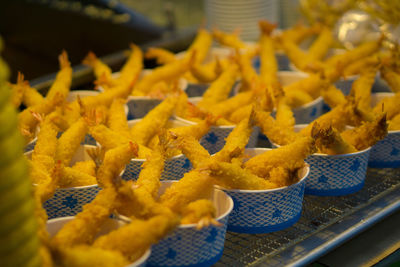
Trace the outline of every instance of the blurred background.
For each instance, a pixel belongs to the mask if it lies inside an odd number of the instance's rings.
[[[299,14],[297,0],[251,0],[247,1],[235,0],[230,1],[202,0],[149,0],[143,1],[131,0],[2,0],[2,7],[0,11],[0,32],[5,44],[3,56],[10,66],[12,74],[11,81],[15,81],[18,70],[24,72],[26,79],[31,80],[58,70],[58,56],[63,49],[68,52],[72,65],[80,64],[85,55],[90,51],[101,57],[129,48],[131,41],[140,45],[151,42],[155,42],[175,52],[185,49],[199,26],[217,27],[223,30],[234,31],[237,27],[241,32],[243,39],[250,41],[258,37],[257,23],[258,19],[265,18],[278,23],[281,28],[288,27],[297,21]],[[225,21],[232,21],[231,25]]]

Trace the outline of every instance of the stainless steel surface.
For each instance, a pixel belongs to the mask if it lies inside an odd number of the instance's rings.
[[[214,266],[301,266],[310,263],[374,224],[394,212],[400,209],[400,169],[369,169],[365,185],[362,190],[349,196],[335,197],[327,197],[305,196],[302,216],[296,224],[289,228],[275,233],[254,235],[233,233],[227,232],[224,254],[219,262]]]

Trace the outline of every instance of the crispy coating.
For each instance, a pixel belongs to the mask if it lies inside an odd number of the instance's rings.
[[[390,88],[393,92],[399,92],[400,90],[400,73],[399,75],[396,71],[389,67],[382,67],[380,70],[381,76],[388,84]]]
[[[141,72],[143,68],[143,53],[139,46],[135,45],[136,44],[131,44],[130,47],[131,49],[130,54],[126,62],[120,71],[120,75],[117,79],[117,83],[122,84],[126,86],[129,86],[134,82]]]
[[[81,141],[83,141],[85,136],[88,131],[88,128],[84,118],[81,118],[76,122],[68,129],[64,132],[58,140],[58,144],[56,154],[56,159],[61,160],[64,165],[68,166],[74,154],[80,145]]]
[[[197,105],[198,107],[202,107],[207,108],[207,106],[220,102],[227,99],[229,95],[236,80],[237,72],[237,65],[232,65],[226,70],[211,84],[203,95],[203,97]]]
[[[399,100],[400,102],[400,93],[396,93],[393,97],[386,97],[384,98],[376,104],[373,108],[373,112],[377,114],[378,114],[383,111],[386,112],[388,121],[389,120],[391,120],[400,113]]]
[[[109,128],[114,131],[118,132],[119,134],[125,136],[123,137],[131,138],[130,131],[127,122],[127,118],[125,114],[125,110],[124,109],[126,100],[121,98],[117,99],[115,99],[112,103],[109,110],[109,114],[107,122]]]
[[[246,48],[246,44],[242,41],[240,39],[237,31],[232,33],[231,34],[220,31],[220,30],[215,29],[212,31],[212,35],[216,41],[223,45],[237,49]]]
[[[205,59],[211,46],[212,42],[212,36],[206,29],[200,28],[202,29],[199,29],[196,36],[194,40],[187,50],[185,56],[185,58],[189,58],[193,56],[194,53],[195,55],[195,63],[198,64],[202,63]]]
[[[286,98],[282,97],[277,101],[276,116],[276,123],[278,127],[287,128],[289,132],[290,131],[294,131],[295,119],[293,113],[293,112],[290,107],[286,102]]]
[[[330,155],[344,154],[353,153],[358,150],[351,144],[344,140],[340,134],[337,130],[330,126],[326,126],[322,128],[318,123],[314,123],[312,131],[312,135],[315,140],[316,147],[318,148],[319,152]]]
[[[283,89],[286,94],[293,90],[298,90],[306,93],[312,97],[313,98],[315,98],[321,95],[321,90],[322,90],[330,85],[329,84],[326,80],[322,79],[319,75],[315,74],[309,74],[309,76],[296,82],[290,84],[284,87]]]
[[[164,206],[170,209],[174,212],[180,213],[185,206],[191,202],[195,201],[195,200],[204,198],[208,199],[211,194],[213,187],[212,179],[207,172],[200,170],[192,170],[184,175],[178,182],[172,184],[160,197],[160,203]]]
[[[199,82],[204,83],[210,83],[214,81],[219,75],[220,73],[220,69],[217,60],[215,60],[208,63],[202,65],[198,64],[194,64],[191,69],[191,73]]]
[[[259,155],[253,157],[244,163],[244,167],[249,170],[253,173],[261,177],[267,177],[269,172],[273,167],[278,166],[292,170],[297,169],[303,167],[305,158],[315,152],[314,142],[313,138],[309,137],[305,137],[303,138],[299,138],[292,143],[275,149],[269,150]]]
[[[17,108],[21,105],[24,93],[25,93],[26,87],[26,83],[24,80],[24,76],[19,72],[18,71],[17,83],[15,84],[11,84],[10,82],[9,86],[11,90],[11,102],[14,107]]]
[[[96,165],[94,161],[92,160],[88,160],[86,161],[80,161],[75,163],[72,167],[72,169],[79,171],[92,176],[96,176]]]
[[[388,130],[391,131],[400,130],[400,114],[399,114],[395,116],[389,121],[388,122]]]
[[[385,137],[387,133],[387,129],[386,114],[382,113],[377,115],[374,121],[370,122],[362,122],[361,126],[350,129],[345,131],[341,133],[342,138],[352,145],[358,150],[362,150],[372,146],[377,142]]]
[[[89,66],[93,68],[94,74],[97,80],[101,80],[104,84],[104,81],[108,85],[112,83],[112,79],[113,80],[111,76],[112,72],[111,68],[108,66],[98,58],[97,57],[94,53],[90,51],[86,57],[84,59],[82,63]],[[109,87],[104,87],[107,88]]]
[[[333,38],[332,31],[329,27],[323,26],[321,31],[315,41],[313,42],[308,50],[307,54],[306,63],[310,63],[321,60],[325,57],[328,51],[331,47],[333,43],[334,39]]]
[[[93,185],[97,183],[96,177],[77,170],[70,167],[64,167],[62,170],[62,176],[59,183],[60,187],[65,187],[63,188],[71,187],[84,186],[89,185]]]
[[[214,206],[213,202],[207,199],[200,199],[190,203],[183,209],[182,214],[181,224],[197,224],[196,229],[202,229],[203,227],[207,227],[212,224],[219,226],[221,225],[214,219],[216,215],[216,209]]]
[[[100,237],[93,243],[92,247],[121,252],[130,261],[134,261],[142,255],[148,247],[155,243],[167,234],[179,224],[179,220],[177,216],[173,214],[169,214],[167,215],[161,215],[155,216],[147,220],[135,220],[113,231],[106,235]]]
[[[210,108],[206,107],[209,112],[216,116],[228,117],[228,115],[232,113],[241,107],[248,104],[252,101],[253,97],[253,92],[251,91],[247,91],[245,92],[241,92],[236,95],[218,103],[209,107]]]
[[[195,168],[199,167],[202,163],[210,158],[210,154],[208,152],[204,147],[200,145],[199,141],[194,137],[190,135],[181,134],[172,132],[170,132],[171,134],[171,138],[175,140],[175,144],[190,161],[194,167]]]
[[[324,100],[324,102],[328,104],[330,108],[333,108],[337,106],[345,103],[346,101],[345,97],[341,90],[337,89],[334,85],[330,85],[322,90],[321,95],[323,96]]]
[[[75,219],[65,224],[57,234],[52,238],[51,243],[53,247],[61,249],[74,246],[74,245],[87,244],[91,244],[103,223],[107,220],[114,208],[114,201],[116,197],[116,193],[115,189],[111,187],[100,191],[92,202],[83,206],[83,211],[79,213],[75,216]]]
[[[277,187],[277,185],[254,174],[250,170],[244,169],[239,165],[234,163],[218,162],[212,162],[207,166],[211,171],[212,176],[217,182],[217,183],[226,188],[231,189],[254,190],[259,190],[275,188]]]
[[[167,98],[153,109],[141,120],[137,123],[130,129],[133,140],[139,144],[143,145],[147,145],[147,144],[154,135],[158,133],[159,130],[165,126],[172,113],[177,102],[176,96],[171,96]]]
[[[62,99],[65,99],[69,92],[72,80],[72,69],[68,60],[68,56],[66,52],[67,51],[63,51],[59,57],[60,69],[60,70],[57,74],[55,79],[52,85],[49,89],[46,95],[47,100],[48,99],[52,99],[58,95],[58,94],[62,96]]]
[[[249,104],[247,104],[239,108],[235,111],[229,116],[229,122],[233,122],[227,125],[230,125],[239,123],[243,120],[249,117],[253,108],[253,104],[251,103]],[[227,124],[222,124],[225,125]]]
[[[262,32],[259,43],[260,43],[260,77],[261,81],[268,85],[274,86],[280,83],[277,76],[278,69],[278,65],[277,60],[275,56],[275,52],[274,41],[271,35],[272,31],[276,28],[276,24],[272,24],[267,21],[259,21],[259,27]]]
[[[135,143],[130,142],[125,144],[124,144],[109,150],[105,153],[103,161],[97,172],[97,180],[99,185],[104,188],[113,187],[116,181],[115,181],[119,176],[121,172],[129,162],[132,158],[137,157],[138,147]]]
[[[352,87],[350,94],[350,95],[354,96],[354,98],[357,103],[357,108],[365,111],[369,111],[371,109],[370,104],[371,106],[371,94],[372,86],[375,80],[376,72],[376,68],[371,68],[361,72],[361,74],[359,78],[353,82]]]
[[[110,266],[117,267],[124,267],[129,265],[129,261],[119,252],[114,250],[112,251],[99,248],[95,248],[90,246],[84,245],[78,245],[71,247],[59,248],[57,252],[59,256],[59,259],[64,267],[84,267],[89,266],[106,267]]]
[[[144,56],[147,59],[156,59],[156,63],[160,65],[167,64],[172,62],[176,60],[174,53],[171,52],[165,49],[161,48],[153,47],[149,47],[151,48],[148,48]]]

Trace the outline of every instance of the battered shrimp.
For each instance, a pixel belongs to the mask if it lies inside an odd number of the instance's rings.
[[[116,191],[112,186],[111,188],[107,188],[100,191],[92,202],[83,206],[83,211],[75,215],[75,219],[65,224],[51,240],[51,245],[57,249],[61,249],[81,244],[91,244],[103,223],[108,219],[114,208],[116,196]]]
[[[173,140],[175,140],[175,144],[190,161],[192,164],[194,168],[200,167],[202,163],[206,161],[210,158],[210,155],[206,149],[202,146],[200,144],[196,138],[190,135],[174,134],[176,133],[170,132],[170,135]]]
[[[303,167],[305,158],[315,152],[314,142],[313,138],[309,137],[305,137],[303,138],[299,138],[292,143],[275,149],[269,150],[259,155],[253,157],[244,163],[244,167],[249,170],[253,173],[261,177],[267,177],[271,169],[276,166],[280,166],[284,168],[292,170],[297,169]]]
[[[82,186],[97,184],[96,177],[82,172],[74,169],[70,167],[64,167],[62,170],[62,176],[59,183],[60,187],[65,187],[63,188]]]
[[[177,216],[173,214],[164,215],[155,216],[147,220],[135,220],[107,234],[100,237],[93,243],[93,247],[114,251],[119,251],[131,262],[139,258],[148,248],[170,232],[179,224],[179,220]]]
[[[58,72],[56,77],[52,85],[46,95],[46,99],[53,99],[57,94],[61,94],[62,99],[65,99],[69,92],[71,86],[72,78],[72,69],[70,65],[66,51],[63,51],[59,57],[60,71]]]
[[[232,163],[216,162],[212,162],[207,166],[211,171],[211,175],[217,182],[217,183],[226,188],[231,189],[254,190],[259,190],[276,188],[278,186],[269,181],[252,174],[249,170],[243,169],[240,165]]]
[[[316,146],[320,152],[326,154],[330,155],[345,154],[356,152],[358,150],[354,146],[343,139],[338,131],[331,126],[322,128],[318,123],[314,123],[312,131],[312,135],[315,140]]]
[[[170,116],[171,116],[178,99],[176,96],[171,96],[167,98],[153,109],[141,120],[130,129],[131,135],[134,141],[142,145],[146,145],[154,135],[158,133],[159,129],[165,126]]]
[[[239,32],[237,31],[233,33],[229,34],[216,29],[215,28],[212,32],[212,34],[215,40],[219,42],[220,44],[231,47],[237,49],[239,49],[246,48],[246,44],[242,41],[240,40],[239,36]]]
[[[92,176],[96,176],[96,165],[94,161],[92,160],[89,160],[85,161],[80,161],[75,163],[72,167],[72,169]]]
[[[206,134],[209,130],[212,125],[215,124],[216,118],[212,116],[207,116],[206,119],[196,124],[186,126],[182,126],[173,128],[170,128],[169,131],[174,133],[178,135],[188,135],[192,136],[196,139],[198,140]]]
[[[346,101],[345,97],[341,90],[337,89],[334,85],[330,85],[322,90],[321,95],[323,96],[324,100],[324,102],[328,104],[330,108],[333,108],[339,105],[341,105],[345,103]]]
[[[300,48],[294,43],[291,40],[278,37],[278,42],[280,42],[282,46],[283,49],[290,60],[298,69],[302,70],[306,70],[308,66],[307,57],[307,53]]]
[[[245,91],[247,92],[242,92],[232,97],[218,103],[209,107],[206,107],[208,112],[212,113],[215,116],[228,117],[228,115],[232,113],[238,109],[250,103],[253,99],[254,95],[252,91]]]
[[[284,97],[280,97],[277,102],[276,113],[276,124],[284,129],[288,129],[288,131],[294,131],[295,119],[293,113],[293,112],[290,107],[286,102],[286,98]]]
[[[375,80],[376,72],[376,68],[372,68],[362,71],[362,72],[360,76],[357,80],[353,82],[351,91],[350,94],[355,97],[354,98],[357,103],[357,108],[365,111],[369,111],[371,108],[371,94],[372,86]]]
[[[24,76],[21,74],[23,73],[18,72],[17,83],[15,84],[9,84],[9,85],[11,89],[11,102],[14,107],[17,108],[21,105],[23,97],[24,94],[27,86],[26,87],[27,82],[24,81]]]
[[[137,157],[138,147],[135,143],[130,142],[126,144],[124,144],[109,150],[105,153],[103,161],[97,172],[97,180],[100,187],[106,188],[113,187],[116,183],[115,179],[119,176],[121,172],[129,162],[133,158]]]
[[[286,94],[293,90],[299,90],[308,94],[313,98],[320,96],[322,90],[330,85],[326,80],[322,79],[319,75],[315,74],[309,74],[309,76],[296,82],[290,84],[284,87],[283,89]]]
[[[214,219],[216,215],[216,209],[212,201],[205,199],[201,199],[190,203],[183,209],[182,214],[181,225],[186,224],[197,224],[196,229],[202,229],[203,227],[207,227],[211,224],[218,226],[222,225]]]
[[[194,201],[200,199],[208,199],[212,193],[213,187],[212,178],[208,174],[208,173],[202,170],[192,170],[184,175],[178,182],[172,184],[160,197],[160,203],[164,206],[170,209],[174,212],[181,213],[185,206]]]
[[[97,80],[100,80],[107,85],[105,88],[109,89],[108,88],[109,85],[112,85],[112,75],[111,77],[112,72],[111,68],[108,66],[98,58],[96,56],[93,52],[89,52],[88,54],[83,61],[83,64],[88,65],[93,68],[94,74]]]
[[[118,83],[119,83],[126,86],[131,86],[132,84],[136,79],[139,75],[143,68],[143,54],[141,48],[134,44],[131,44],[130,47],[131,48],[131,52],[126,62],[120,71],[120,76],[116,79]]]
[[[323,26],[321,31],[317,38],[312,44],[308,50],[306,60],[307,64],[311,64],[316,61],[322,60],[325,56],[332,45],[334,40],[333,38],[332,31],[329,27]]]
[[[216,161],[226,162],[230,162],[233,157],[237,157],[242,155],[247,144],[251,134],[253,130],[254,120],[255,113],[252,111],[250,115],[245,119],[240,122],[232,131],[228,136],[225,143],[224,147],[211,158]]]
[[[88,131],[88,127],[86,123],[84,118],[82,118],[77,121],[68,129],[64,132],[58,140],[58,144],[56,154],[56,159],[61,160],[64,165],[68,166],[75,152],[78,148],[83,140],[85,136]]]
[[[161,48],[153,47],[149,47],[151,48],[148,48],[144,56],[147,59],[151,59],[155,58],[157,63],[157,64],[161,65],[170,63],[176,60],[175,55],[171,52],[165,49]]]
[[[274,41],[271,35],[272,31],[276,28],[276,24],[272,24],[267,21],[259,21],[259,27],[262,32],[260,39],[260,63],[261,61],[260,69],[260,77],[261,81],[270,86],[275,86],[279,85],[279,81],[277,76],[278,68],[278,64],[275,56],[275,52]]]
[[[236,50],[236,56],[238,65],[239,65],[242,78],[242,83],[241,90],[244,91],[249,90],[254,83],[258,84],[260,79],[253,66],[251,59],[251,55],[247,53],[240,53],[239,50]]]
[[[22,100],[22,103],[27,107],[35,106],[40,104],[43,103],[44,99],[44,97],[34,88],[30,87],[28,83],[26,83],[24,92]]]
[[[196,54],[194,59],[195,61],[194,63],[198,64],[202,63],[205,59],[211,46],[212,42],[212,35],[205,29],[199,29],[196,36],[194,40],[187,50],[185,56],[186,59],[193,57],[194,54]]]
[[[254,118],[257,125],[260,126],[262,132],[273,142],[280,145],[284,145],[288,144],[292,142],[297,138],[298,134],[293,131],[288,130],[288,128],[283,128],[279,125],[276,122],[270,115],[270,113],[257,109],[256,109]]]
[[[233,122],[229,124],[228,125],[236,124],[240,122],[250,115],[251,112],[253,107],[253,104],[248,104],[239,108],[235,111],[229,116],[229,121]]]
[[[399,112],[400,114],[400,109],[398,104],[400,100],[400,93],[396,93],[393,97],[386,97],[384,98],[376,104],[373,108],[373,112],[377,114],[378,114],[382,111],[386,112],[388,120],[392,120]]]
[[[236,80],[237,72],[237,65],[232,65],[226,70],[211,84],[203,95],[203,97],[197,105],[199,107],[206,107],[210,105],[215,104],[224,100],[228,98],[229,95]]]
[[[285,90],[285,88],[284,87],[285,93],[285,97],[286,95],[287,102],[292,108],[299,107],[313,101],[313,98],[307,92],[300,90]]]
[[[389,122],[388,120],[388,130],[391,131],[400,130],[400,114],[397,114],[397,115],[393,117]]]
[[[117,132],[125,137],[130,139],[131,137],[129,128],[127,122],[127,118],[125,114],[125,102],[127,101],[121,98],[119,99],[115,99],[112,103],[109,110],[109,114],[107,122],[109,128],[114,131]]]
[[[381,77],[387,82],[392,91],[397,93],[398,92],[400,91],[400,74],[399,74],[395,71],[389,67],[383,66],[380,70]]]
[[[381,140],[387,135],[387,130],[386,114],[382,113],[377,116],[375,120],[371,122],[364,122],[361,126],[350,129],[345,131],[341,133],[342,138],[352,145],[358,150],[362,150],[372,146],[377,142]]]
[[[191,69],[191,73],[199,82],[204,83],[209,83],[213,81],[219,76],[220,72],[218,69],[218,64],[216,60],[202,65],[198,64],[194,64]]]

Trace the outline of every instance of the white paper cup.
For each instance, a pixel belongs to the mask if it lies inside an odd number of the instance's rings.
[[[222,226],[211,225],[200,230],[196,230],[196,224],[179,225],[171,234],[152,246],[152,253],[148,261],[147,266],[183,266],[187,267],[198,266],[210,266],[216,263],[222,255],[224,246],[226,230],[229,215],[233,208],[233,201],[227,194],[220,190],[214,189],[210,199],[216,208],[216,219]],[[161,194],[176,181],[163,181],[159,190]]]
[[[309,173],[309,167],[307,165],[299,171],[299,181],[289,186],[274,189],[262,190],[254,190],[226,189],[218,187],[232,197],[234,204],[234,208],[229,218],[228,227],[228,231],[241,233],[256,234],[273,232],[281,230],[291,226],[298,221],[301,215],[305,184]],[[247,149],[246,153],[251,156],[259,155],[271,149],[265,148],[254,148],[252,149]]]
[[[67,223],[73,220],[75,218],[72,216],[67,216],[69,217],[65,217],[48,220],[46,226],[48,232],[51,237],[57,234],[58,231]],[[99,231],[98,237],[106,234],[113,230],[114,230],[120,227],[126,223],[116,219],[108,219],[104,224]],[[151,249],[150,248],[146,250],[146,251],[141,257],[134,262],[126,266],[129,267],[145,267],[148,259],[151,253]]]
[[[97,194],[100,190],[100,187],[96,184],[91,185],[66,188],[58,188],[55,192],[52,198],[48,199],[43,205],[45,209],[49,219],[60,217],[73,216],[82,211],[82,207],[86,204],[91,202],[95,198]],[[74,165],[76,162],[83,161],[91,159],[87,152],[88,149],[96,148],[95,146],[81,145],[76,152],[71,161],[70,166]],[[30,159],[32,154],[32,151],[28,152],[24,154]]]

